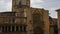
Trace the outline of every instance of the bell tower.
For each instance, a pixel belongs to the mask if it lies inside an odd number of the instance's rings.
[[[25,8],[26,6],[30,7],[30,0],[12,0],[12,11],[16,11],[15,10],[24,6]]]
[[[30,6],[30,0],[12,0],[13,4],[12,2],[12,5],[23,5]]]
[[[15,23],[22,24],[26,24],[28,26],[26,28],[27,34],[31,34],[30,31],[32,32],[32,28],[33,29],[31,24],[30,23],[32,19],[31,18],[30,5],[30,0],[12,0],[12,12],[15,12],[15,17],[16,15],[15,22]]]

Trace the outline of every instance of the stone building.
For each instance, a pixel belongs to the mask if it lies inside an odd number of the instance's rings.
[[[53,18],[49,16],[50,25],[49,32],[50,30],[50,34],[59,34],[57,33],[58,31],[57,27],[58,29],[57,23],[57,19],[55,18]]]
[[[60,9],[55,10],[57,11],[58,19],[58,34],[60,34]]]
[[[44,9],[36,8],[34,8],[30,7],[30,0],[12,0],[12,12],[8,12],[0,13],[0,33],[3,34],[49,34],[49,12],[48,14],[49,11]]]

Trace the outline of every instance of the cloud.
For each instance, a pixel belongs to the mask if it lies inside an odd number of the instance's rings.
[[[53,18],[57,18],[57,12],[54,10],[58,9],[54,7],[50,8],[45,8],[48,9],[50,14],[48,15],[51,16]]]
[[[57,18],[57,12],[53,11],[50,11],[51,14],[48,15],[52,16],[50,17]]]
[[[31,0],[31,3],[41,3],[45,1],[42,0]]]
[[[57,18],[57,13],[54,11],[59,8],[60,5],[58,5],[59,2],[55,0],[43,0],[45,1],[41,0],[31,0],[32,2],[31,3],[31,7],[39,8],[43,8],[50,11],[48,12],[52,14],[49,15],[54,18]]]
[[[45,2],[42,0],[31,0],[31,7],[42,8],[43,8],[40,4]]]
[[[13,0],[0,0],[0,12],[11,11],[12,1]]]
[[[31,6],[31,7],[40,8],[45,8],[43,9],[49,10],[50,14],[51,12],[50,16],[55,17],[57,17],[57,15],[55,11],[55,10],[60,8],[60,0],[31,0],[31,4],[30,2]],[[11,11],[12,5],[12,0],[0,0],[0,12],[3,11]]]

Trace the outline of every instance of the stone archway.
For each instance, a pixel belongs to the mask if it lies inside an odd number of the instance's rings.
[[[44,32],[42,28],[37,27],[35,28],[34,29],[34,34],[44,34]]]

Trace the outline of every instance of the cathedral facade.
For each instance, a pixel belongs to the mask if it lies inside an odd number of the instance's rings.
[[[0,34],[49,34],[49,23],[50,25],[49,20],[49,12],[48,14],[49,11],[44,9],[36,8],[34,8],[30,7],[30,0],[12,0],[12,12],[8,12],[0,13]]]

